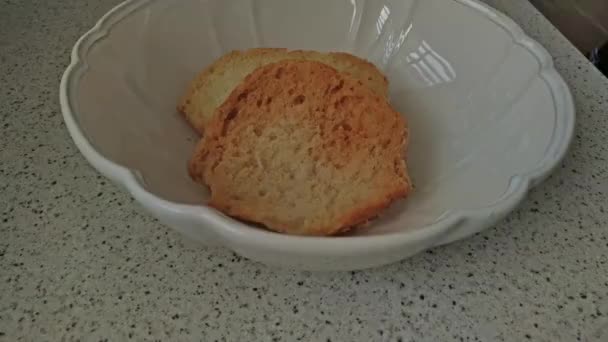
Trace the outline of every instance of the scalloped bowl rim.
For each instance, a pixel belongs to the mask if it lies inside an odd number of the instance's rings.
[[[214,228],[218,238],[225,242],[235,238],[247,238],[247,245],[300,252],[321,251],[327,255],[346,255],[359,250],[371,250],[401,245],[405,242],[420,241],[432,239],[436,241],[449,234],[450,230],[466,220],[477,218],[497,218],[512,211],[525,196],[529,189],[544,179],[559,164],[566,154],[574,133],[575,123],[575,109],[571,93],[566,83],[554,67],[553,59],[541,45],[526,35],[523,31],[512,19],[477,0],[454,0],[477,11],[512,35],[514,44],[522,46],[536,58],[540,65],[539,77],[545,82],[551,92],[556,116],[556,131],[563,134],[554,134],[544,159],[533,169],[525,173],[512,176],[507,191],[491,205],[473,209],[448,211],[432,224],[415,229],[370,236],[313,237],[284,235],[249,226],[202,205],[190,205],[177,203],[166,200],[147,191],[136,171],[118,164],[106,158],[95,150],[78,125],[74,116],[69,94],[71,85],[80,80],[80,76],[87,70],[86,56],[91,47],[108,35],[109,28],[153,0],[126,0],[109,11],[86,33],[76,42],[71,54],[71,60],[62,77],[60,87],[60,101],[63,117],[69,132],[78,148],[88,161],[103,175],[126,188],[135,199],[157,210],[191,218],[205,223]],[[487,227],[483,226],[466,234],[471,235]]]

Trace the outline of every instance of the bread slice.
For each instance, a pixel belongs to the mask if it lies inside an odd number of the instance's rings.
[[[199,134],[203,134],[205,126],[210,120],[216,108],[222,104],[234,88],[250,73],[260,66],[286,59],[299,59],[319,61],[327,64],[335,68],[339,71],[348,73],[360,80],[377,94],[386,97],[388,93],[388,82],[384,75],[372,64],[362,59],[346,53],[322,53],[314,51],[291,51],[284,49],[261,48],[242,51],[234,51],[222,57],[203,71],[192,83],[178,105],[178,109]]]
[[[330,235],[345,231],[372,218],[396,199],[406,196],[411,188],[404,158],[409,133],[404,118],[390,106],[384,98],[374,93],[360,81],[319,62],[298,60],[278,62],[261,67],[245,78],[217,110],[189,165],[190,176],[196,181],[207,184],[211,191],[210,205],[232,216],[248,221],[262,224],[274,231],[302,235]]]

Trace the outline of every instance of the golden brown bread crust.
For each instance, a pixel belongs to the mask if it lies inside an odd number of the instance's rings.
[[[324,53],[313,51],[296,50],[292,51],[280,48],[257,48],[243,51],[234,51],[225,55],[206,68],[192,81],[183,97],[179,100],[178,110],[199,134],[203,134],[206,124],[210,121],[215,109],[221,105],[236,85],[255,69],[263,65],[288,59],[293,60],[299,59],[320,61],[333,67],[339,71],[347,73],[360,80],[380,96],[388,97],[388,82],[385,76],[371,63],[350,54],[337,52],[331,53]]]
[[[274,231],[303,235],[333,235],[347,230],[374,217],[394,200],[405,196],[412,190],[404,159],[408,135],[406,123],[403,117],[389,106],[385,99],[375,94],[361,82],[320,62],[298,60],[278,62],[261,67],[245,78],[219,108],[207,126],[205,137],[201,140],[189,165],[191,178],[209,186],[212,194],[210,205],[232,216],[262,224]]]

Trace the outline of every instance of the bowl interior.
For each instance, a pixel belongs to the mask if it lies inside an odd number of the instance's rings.
[[[320,0],[298,1],[268,0],[227,1],[221,0],[135,0],[118,16],[112,17],[109,31],[83,54],[87,67],[69,93],[77,123],[94,148],[111,161],[138,171],[145,182],[147,190],[162,198],[179,203],[203,205],[208,195],[206,189],[193,183],[187,176],[186,164],[198,137],[175,110],[176,102],[190,80],[204,67],[229,50],[263,46],[352,52],[373,62],[389,77],[392,103],[409,121],[411,136],[408,161],[416,189],[410,198],[393,206],[382,218],[356,234],[376,234],[425,226],[440,218],[446,211],[484,207],[496,202],[506,193],[513,177],[533,170],[545,157],[555,128],[555,113],[551,91],[540,76],[540,61],[527,48],[516,43],[510,32],[492,21],[473,1],[433,0]]]

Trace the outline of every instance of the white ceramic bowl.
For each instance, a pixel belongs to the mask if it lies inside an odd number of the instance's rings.
[[[78,148],[96,169],[128,190],[138,202],[161,221],[195,240],[226,246],[246,257],[266,263],[304,269],[343,270],[371,267],[394,262],[434,246],[464,238],[491,225],[511,211],[522,200],[529,189],[543,179],[562,159],[573,134],[575,113],[569,89],[553,67],[550,55],[509,19],[476,0],[240,0],[130,0],[115,8],[77,42],[61,84],[61,103],[65,121]],[[189,180],[185,167],[197,138],[174,108],[187,84],[199,70],[227,51],[259,46],[348,51],[369,59],[385,71],[390,81],[391,99],[395,107],[407,116],[412,131],[408,160],[417,190],[409,199],[393,206],[381,219],[349,236],[324,238],[281,235],[250,226],[230,218],[204,205],[208,192]]]

